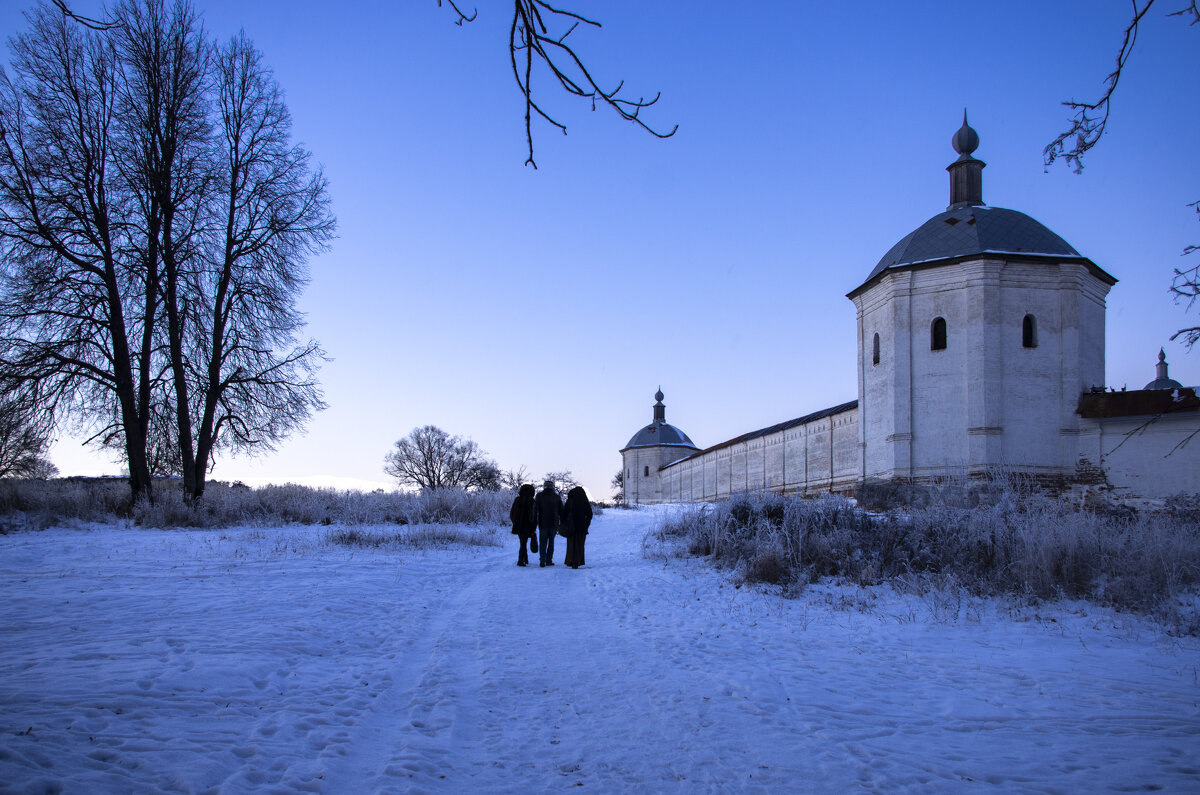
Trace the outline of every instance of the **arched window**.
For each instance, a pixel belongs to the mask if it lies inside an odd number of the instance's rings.
[[[1036,319],[1031,313],[1024,316],[1022,327],[1022,344],[1024,348],[1037,348],[1037,326]]]
[[[941,317],[936,317],[931,324],[931,350],[945,350],[947,347],[947,325],[945,319]]]
[[[872,364],[877,366],[880,362],[880,337],[878,333],[875,333],[873,337],[872,358]]]
[[[649,467],[645,465],[644,470],[644,477],[648,477],[649,475]]]

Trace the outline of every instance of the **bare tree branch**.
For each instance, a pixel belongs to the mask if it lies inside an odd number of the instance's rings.
[[[1140,23],[1156,0],[1146,0],[1140,8],[1137,0],[1131,0],[1133,7],[1133,17],[1125,29],[1121,47],[1118,52],[1115,69],[1104,80],[1105,89],[1100,98],[1093,102],[1066,101],[1062,104],[1076,112],[1069,128],[1057,136],[1043,151],[1044,165],[1048,168],[1061,156],[1078,174],[1083,169],[1082,156],[1098,143],[1105,130],[1111,109],[1111,100],[1134,47]]]
[[[1192,439],[1200,435],[1200,429],[1196,429],[1185,437],[1172,448],[1164,457],[1165,458],[1184,448]]]
[[[473,22],[477,16],[477,9],[473,10],[469,16],[465,14],[453,0],[438,0],[438,6],[441,8],[444,2],[451,7],[458,17],[455,24],[461,27],[464,22]]]
[[[1185,302],[1185,311],[1191,311],[1200,297],[1200,262],[1190,268],[1180,269],[1174,269],[1174,278],[1170,289],[1176,300]],[[1181,329],[1171,336],[1171,340],[1182,337],[1186,346],[1190,349],[1200,340],[1200,325]],[[1185,248],[1183,255],[1187,256],[1200,252],[1200,246],[1191,245]],[[1200,200],[1189,205],[1200,215]]]
[[[1099,99],[1092,103],[1072,101],[1062,103],[1076,112],[1070,126],[1043,149],[1044,165],[1047,169],[1061,157],[1079,174],[1083,168],[1083,156],[1098,143],[1105,131],[1111,110],[1111,101],[1135,45],[1139,26],[1156,0],[1144,0],[1144,4],[1139,5],[1139,0],[1132,0],[1132,18],[1125,28],[1122,44],[1117,56],[1115,69],[1106,77],[1104,91]],[[1190,268],[1174,269],[1174,278],[1170,290],[1177,300],[1186,300],[1186,311],[1191,309],[1200,293],[1200,264]],[[1165,16],[1187,18],[1190,26],[1200,23],[1200,0],[1188,0],[1187,5]],[[1170,339],[1182,338],[1189,349],[1200,340],[1200,325],[1178,330]],[[1182,252],[1186,256],[1200,251],[1200,247],[1191,244]],[[1200,215],[1200,202],[1190,204]]]
[[[534,156],[532,125],[535,115],[566,134],[567,128],[534,99],[535,64],[549,70],[551,81],[557,83],[568,95],[589,100],[594,111],[598,105],[606,105],[620,116],[658,138],[670,138],[678,130],[678,124],[665,133],[650,126],[640,117],[641,110],[657,104],[660,93],[649,99],[642,97],[635,99],[623,96],[624,81],[620,81],[610,90],[603,89],[567,39],[580,25],[602,28],[599,22],[566,9],[557,8],[542,0],[515,0],[509,34],[509,45],[511,69],[524,100],[525,110],[524,117],[528,156],[525,164],[537,168]],[[444,1],[459,15],[455,24],[474,21],[477,11],[468,16],[451,0],[438,0],[439,7]],[[555,32],[550,31],[552,24],[557,26]]]
[[[116,21],[102,21],[80,15],[72,11],[65,0],[52,0],[53,4],[59,9],[63,16],[89,28],[99,31],[106,31],[114,28],[119,27],[120,23]]]

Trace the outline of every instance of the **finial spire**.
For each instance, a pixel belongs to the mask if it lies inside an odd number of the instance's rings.
[[[1161,347],[1160,350],[1156,367],[1156,379],[1165,379],[1169,378],[1168,373],[1168,366],[1165,357],[1165,352]]]
[[[664,395],[660,386],[655,394],[656,402],[653,407],[653,420],[656,422],[665,422],[665,405],[663,402]]]
[[[979,144],[979,137],[976,131],[968,125],[967,111],[964,107],[963,123],[952,138],[952,147],[961,156],[947,168],[951,178],[951,192],[949,209],[966,206],[980,206],[984,204],[982,196],[982,180],[981,173],[986,164],[972,156]]]

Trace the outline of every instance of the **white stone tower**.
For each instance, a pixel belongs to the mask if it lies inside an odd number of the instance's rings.
[[[650,504],[664,501],[660,467],[699,451],[688,436],[679,429],[665,422],[664,396],[660,387],[655,395],[652,422],[638,431],[621,451],[623,463],[623,500],[625,504]]]
[[[1076,411],[1081,392],[1104,384],[1105,295],[1116,280],[1039,222],[1022,213],[983,203],[981,174],[985,164],[971,156],[980,141],[964,114],[963,124],[951,140],[959,158],[948,167],[951,185],[950,206],[892,246],[861,286],[847,295],[857,308],[859,428],[863,478],[922,481],[957,471],[978,474],[1002,468],[1052,478],[1071,475],[1078,461],[1080,424]]]

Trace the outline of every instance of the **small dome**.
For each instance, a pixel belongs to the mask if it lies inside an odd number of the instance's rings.
[[[1161,349],[1160,350],[1156,367],[1156,379],[1145,385],[1144,390],[1157,390],[1178,389],[1182,388],[1182,384],[1175,380],[1170,378],[1168,372],[1168,365],[1165,358],[1165,351]]]
[[[630,440],[625,449],[638,447],[659,446],[684,446],[692,448],[696,447],[687,435],[676,427],[664,422],[654,422],[639,430]]]
[[[899,241],[880,260],[867,279],[871,280],[887,269],[906,265],[987,253],[1008,254],[1032,254],[1076,258],[1082,256],[1060,237],[1030,216],[1014,210],[985,206],[958,206],[935,216]]]
[[[690,439],[681,430],[665,422],[665,406],[663,402],[664,396],[660,386],[655,395],[656,402],[653,406],[652,422],[637,432],[621,452],[631,448],[658,446],[676,446],[688,448],[692,450],[698,449]]]

